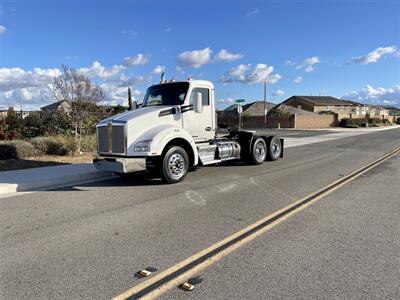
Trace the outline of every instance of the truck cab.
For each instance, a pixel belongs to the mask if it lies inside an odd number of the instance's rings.
[[[282,156],[283,140],[269,137],[257,137],[254,132],[246,131],[235,131],[226,136],[217,137],[216,130],[216,114],[214,85],[210,81],[200,80],[189,80],[185,81],[164,81],[148,88],[140,108],[122,113],[96,123],[97,139],[97,156],[94,160],[95,168],[121,174],[144,170],[152,171],[159,174],[168,183],[175,183],[183,180],[190,167],[220,162],[226,160],[248,158],[255,150],[259,153],[257,162],[261,163],[268,157],[276,159]],[[257,138],[261,139],[257,142],[258,148],[252,149],[254,143]],[[268,154],[271,150],[275,149],[274,155]]]

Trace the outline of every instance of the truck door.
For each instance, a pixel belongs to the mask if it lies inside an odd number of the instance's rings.
[[[195,141],[204,141],[212,139],[214,137],[213,124],[213,118],[214,108],[212,107],[211,94],[210,89],[206,88],[201,88],[197,87],[192,89],[189,100],[189,105],[193,105],[194,94],[200,92],[202,95],[203,109],[202,113],[197,113],[192,110],[194,109],[183,109],[182,113],[183,121],[183,128],[191,134]]]

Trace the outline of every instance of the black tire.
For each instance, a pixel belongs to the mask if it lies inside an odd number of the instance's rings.
[[[251,153],[249,153],[248,162],[252,164],[257,165],[261,164],[266,160],[267,154],[267,146],[265,140],[260,137],[255,140],[251,149]]]
[[[274,161],[280,158],[282,153],[282,144],[280,139],[275,137],[273,137],[270,141],[268,148],[268,159],[272,161]]]
[[[186,176],[188,172],[189,168],[189,158],[186,152],[182,147],[176,146],[171,146],[166,149],[165,153],[162,158],[161,163],[161,177],[164,182],[171,184],[181,182]]]

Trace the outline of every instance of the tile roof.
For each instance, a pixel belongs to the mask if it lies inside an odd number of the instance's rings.
[[[286,100],[286,101],[294,97],[294,98],[298,98],[304,101],[312,103],[314,105],[320,106],[327,105],[338,105],[342,106],[357,105],[361,105],[362,107],[362,104],[352,101],[339,99],[334,97],[328,96],[294,96],[290,98]]]

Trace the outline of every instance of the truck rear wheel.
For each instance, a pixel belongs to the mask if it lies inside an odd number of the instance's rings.
[[[257,138],[253,144],[251,151],[251,153],[249,153],[249,159],[248,157],[249,162],[256,165],[261,164],[266,160],[267,152],[267,146],[265,141],[263,138],[259,137],[260,138]]]
[[[170,146],[166,151],[163,157],[162,156],[161,175],[162,179],[167,183],[176,183],[180,182],[184,179],[187,174],[189,167],[189,158],[186,152],[182,147],[176,146]]]
[[[273,137],[270,141],[268,149],[268,158],[269,160],[274,161],[280,158],[282,153],[282,146],[281,141],[279,138]]]

